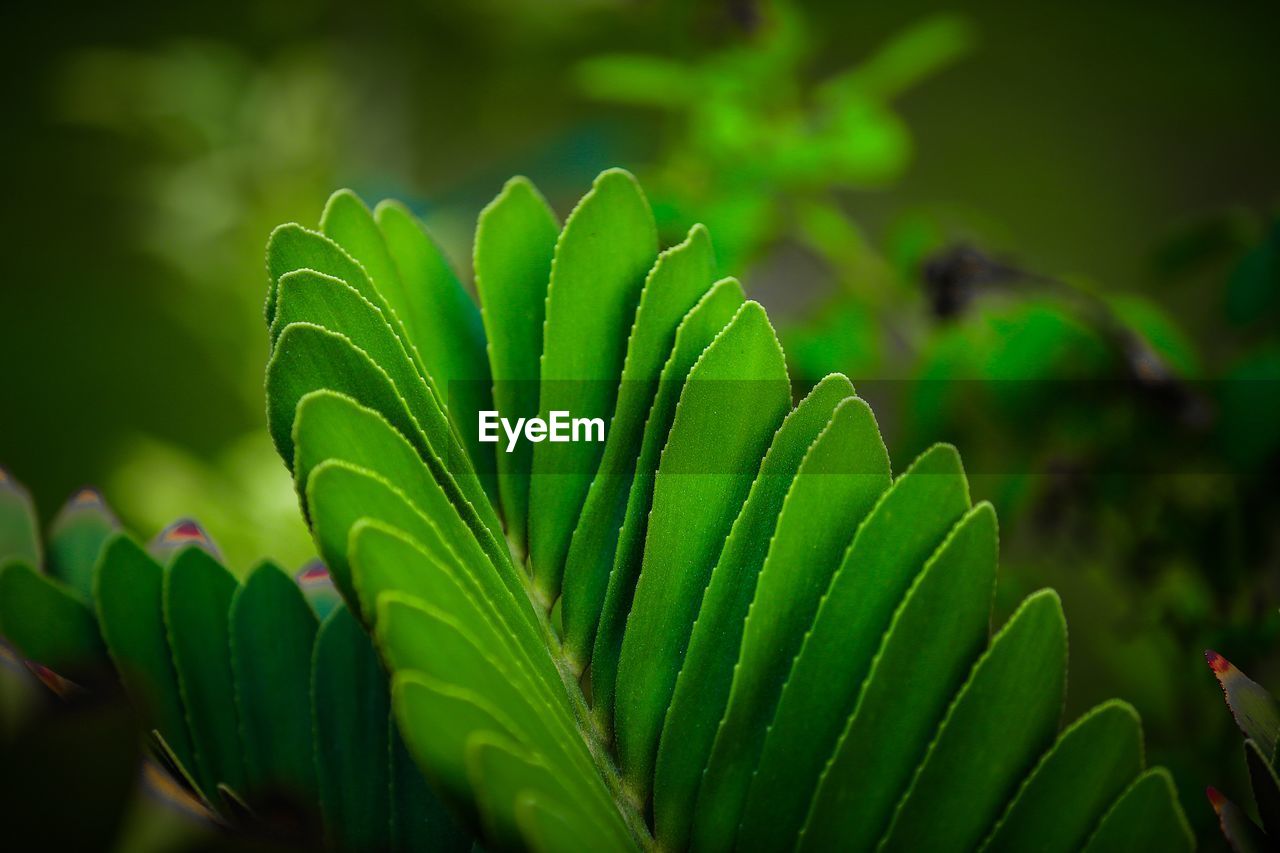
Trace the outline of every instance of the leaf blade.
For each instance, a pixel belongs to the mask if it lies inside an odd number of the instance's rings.
[[[697,359],[731,320],[745,302],[741,287],[735,279],[723,279],[715,285],[681,321],[671,353],[664,366],[657,393],[647,419],[635,476],[628,494],[627,505],[592,652],[591,669],[594,714],[602,727],[607,727],[613,714],[617,668],[624,630],[641,564],[655,475],[680,394],[688,374]]]
[[[481,314],[486,333],[495,407],[506,416],[527,418],[538,415],[538,367],[542,354],[542,328],[545,317],[546,293],[560,227],[552,210],[529,180],[514,177],[480,214],[476,230],[473,261],[476,288],[481,301]],[[523,442],[510,453],[494,453],[507,533],[521,552],[526,551],[532,449]]]
[[[656,475],[643,561],[619,659],[615,715],[618,753],[629,786],[644,800],[650,791],[660,729],[706,583],[722,545],[748,494],[757,463],[790,407],[790,390],[782,353],[762,307],[749,301],[695,363],[685,383]]]
[[[1061,712],[1065,690],[1066,628],[1058,596],[1047,590],[1029,596],[992,643],[952,705],[898,809],[882,843],[883,850],[915,850],[938,842],[958,848],[976,844],[1006,803],[1012,787],[1051,740]]]
[[[236,591],[230,606],[230,651],[246,772],[245,793],[252,796],[262,793],[288,794],[300,802],[313,802],[316,788],[312,737],[308,726],[299,723],[310,719],[312,654],[319,623],[298,585],[277,566],[265,561],[254,568]]]
[[[178,553],[165,569],[163,590],[164,616],[168,639],[189,728],[195,760],[193,770],[201,788],[210,797],[221,783],[236,791],[243,789],[244,775],[229,642],[229,609],[238,584],[233,576],[210,555],[198,547],[188,547]]]
[[[798,834],[823,765],[834,750],[884,634],[913,581],[970,508],[967,485],[958,454],[949,446],[939,444],[921,456],[893,483],[862,522],[813,619],[813,624],[791,668],[766,735],[756,776],[753,780],[738,838],[752,838],[763,848]]]
[[[713,284],[714,258],[706,229],[695,225],[684,242],[660,254],[645,281],[628,342],[616,406],[607,435],[598,472],[590,484],[581,513],[573,531],[566,559],[562,605],[566,651],[578,672],[584,667],[592,644],[623,519],[630,482],[643,437],[645,416],[650,410],[661,370],[671,349],[679,323]]]
[[[632,320],[644,278],[657,254],[656,228],[649,206],[635,179],[625,171],[613,168],[601,174],[567,220],[556,246],[548,289],[540,372],[540,417],[547,418],[552,410],[568,411],[575,417],[610,418],[623,365],[625,332]],[[539,509],[530,516],[529,545],[535,586],[548,608],[559,594],[564,562],[572,530],[603,448],[591,443],[552,444],[545,441],[534,446],[529,504]]]
[[[806,851],[836,848],[867,849],[873,846],[890,819],[895,805],[927,748],[927,742],[946,712],[947,704],[968,675],[987,638],[991,599],[995,584],[997,543],[995,515],[990,505],[983,503],[969,512],[927,562],[898,607],[885,633],[853,710],[819,780],[797,848]]]
[[[1084,849],[1085,853],[1100,853],[1104,851],[1123,850],[1135,853],[1173,853],[1195,849],[1194,839],[1178,801],[1172,779],[1164,768],[1155,768],[1145,772],[1121,795],[1103,818]]]
[[[853,385],[839,374],[826,377],[789,413],[770,444],[748,496],[732,528],[711,575],[663,725],[655,771],[654,816],[658,836],[666,846],[676,850],[686,844],[698,788],[729,693],[743,625],[782,505],[807,449],[825,427],[839,402],[853,394]]]

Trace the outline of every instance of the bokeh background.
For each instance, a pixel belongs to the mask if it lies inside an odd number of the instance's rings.
[[[98,485],[126,521],[146,536],[180,515],[198,516],[241,570],[261,555],[300,565],[310,553],[287,478],[266,439],[262,384],[265,354],[263,245],[275,223],[315,220],[330,190],[349,185],[370,201],[396,195],[420,213],[465,273],[475,216],[511,173],[531,176],[563,216],[601,168],[622,164],[642,178],[669,243],[699,220],[710,225],[724,271],[737,273],[778,323],[799,385],[841,369],[873,400],[899,465],[934,439],[955,441],[972,473],[975,496],[996,502],[1002,523],[1001,617],[1026,591],[1051,583],[1063,593],[1072,631],[1070,713],[1117,694],[1139,707],[1152,760],[1170,765],[1202,842],[1216,845],[1205,784],[1248,802],[1240,742],[1200,652],[1211,645],[1272,689],[1280,686],[1280,505],[1274,486],[1280,442],[1280,56],[1275,2],[1123,4],[897,3],[617,0],[318,3],[21,4],[5,9],[4,272],[0,292],[0,462],[31,488],[46,519],[81,484]]]

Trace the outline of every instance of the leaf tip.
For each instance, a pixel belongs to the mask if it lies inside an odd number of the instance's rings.
[[[1209,667],[1220,680],[1229,675],[1235,668],[1227,659],[1215,651],[1211,650],[1205,650],[1204,655]]]
[[[1225,800],[1224,796],[1217,789],[1212,786],[1206,786],[1205,793],[1207,798],[1216,813],[1220,813]]]

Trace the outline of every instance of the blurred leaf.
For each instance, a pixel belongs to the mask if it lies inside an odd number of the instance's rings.
[[[229,610],[238,585],[234,577],[208,553],[196,547],[188,547],[176,554],[165,569],[163,592],[164,620],[193,746],[195,775],[201,790],[211,797],[221,784],[239,792],[245,780],[229,641]]]
[[[1222,833],[1235,853],[1261,853],[1272,848],[1267,838],[1248,816],[1233,803],[1225,798],[1211,786],[1205,791],[1217,815]]]
[[[1264,755],[1255,741],[1248,738],[1245,742],[1245,755],[1255,802],[1266,833],[1272,837],[1280,837],[1280,780],[1277,776],[1272,757]]]
[[[92,611],[80,594],[62,582],[39,572],[27,563],[14,559],[0,565],[0,633],[26,658],[46,666],[58,673],[71,677],[104,661],[105,652]]]
[[[949,14],[931,17],[914,24],[885,43],[877,52],[854,67],[823,84],[818,89],[818,97],[825,101],[837,101],[854,94],[879,100],[891,100],[971,51],[975,37],[974,30],[965,18]]]
[[[521,833],[516,814],[521,794],[526,791],[536,791],[549,798],[559,795],[556,805],[570,813],[578,834],[586,841],[586,850],[625,849],[626,837],[617,835],[617,827],[601,825],[591,814],[580,814],[574,807],[574,794],[564,788],[563,778],[536,755],[508,738],[492,732],[475,732],[466,741],[466,760],[473,787],[480,792],[479,803],[492,837],[515,847],[521,844]]]
[[[318,622],[297,584],[276,565],[264,561],[250,573],[229,603],[229,640],[245,772],[244,792],[253,798],[262,793],[286,794],[305,804],[315,797],[315,765],[312,736],[307,725],[310,716],[312,649]]]
[[[190,772],[197,769],[176,672],[165,627],[163,597],[164,569],[126,534],[119,534],[108,543],[95,573],[94,594],[95,609],[102,636],[127,693],[136,705],[147,729],[155,728],[173,757],[174,763]]]
[[[1231,367],[1220,387],[1220,417],[1218,443],[1229,460],[1243,470],[1250,470],[1263,463],[1280,448],[1280,434],[1269,427],[1280,420],[1280,345],[1270,344],[1255,351]]]
[[[596,56],[582,62],[574,71],[579,85],[588,96],[600,99],[643,106],[671,108],[682,107],[694,103],[701,89],[697,73],[679,63],[653,56],[616,54]]]
[[[457,825],[456,820],[435,795],[408,752],[395,723],[394,712],[388,726],[390,741],[390,803],[392,830],[391,843],[394,849],[408,853],[423,851],[466,851],[472,848],[472,838]]]
[[[63,581],[86,599],[92,596],[94,567],[106,542],[119,528],[119,523],[96,490],[83,488],[71,498],[51,523],[48,536],[48,570],[50,575]]]
[[[340,606],[320,625],[312,660],[312,731],[322,814],[328,835],[338,847],[352,849],[386,849],[390,839],[389,784],[389,703],[387,684],[373,646],[349,610]]]
[[[1166,313],[1153,303],[1137,297],[1129,296],[1109,300],[1111,307],[1123,324],[1139,335],[1173,370],[1176,375],[1187,378],[1197,377],[1201,374],[1200,359],[1191,341]]]
[[[1280,221],[1272,225],[1262,243],[1245,254],[1231,274],[1227,284],[1226,297],[1226,310],[1229,321],[1237,325],[1244,325],[1272,319],[1280,307]]]
[[[78,701],[36,716],[12,738],[0,739],[0,800],[3,804],[6,845],[46,850],[112,850],[129,800],[135,788],[140,764],[140,749],[127,704],[118,696],[109,700]]]
[[[12,559],[24,561],[34,566],[42,565],[42,551],[35,508],[29,492],[9,475],[4,469],[0,468],[0,562],[6,562]]]

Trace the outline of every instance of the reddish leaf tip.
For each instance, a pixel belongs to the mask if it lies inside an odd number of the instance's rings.
[[[319,560],[315,560],[302,567],[297,574],[296,578],[298,583],[303,586],[308,586],[326,583],[330,581],[330,575],[326,565]]]
[[[75,694],[78,689],[74,683],[60,675],[45,665],[32,661],[27,661],[26,665],[29,671],[48,689],[61,698],[67,698]]]
[[[1207,798],[1216,812],[1220,812],[1222,806],[1225,800],[1223,796],[1217,789],[1212,786],[1206,786],[1205,793]]]
[[[1206,650],[1204,654],[1207,662],[1214,673],[1221,676],[1226,674],[1234,669],[1233,665],[1225,658],[1213,650]]]
[[[159,540],[166,543],[197,541],[208,543],[209,539],[207,535],[197,522],[190,519],[183,519],[174,523],[160,533]]]

